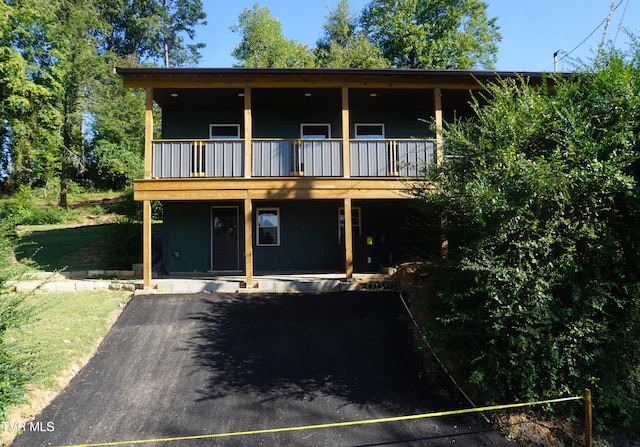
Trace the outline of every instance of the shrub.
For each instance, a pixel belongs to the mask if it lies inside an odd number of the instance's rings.
[[[429,171],[425,180],[438,184],[438,191],[432,194],[426,187],[413,190],[427,214],[437,215],[441,232],[449,239],[449,257],[436,262],[449,273],[440,277],[438,299],[428,308],[433,318],[426,329],[448,349],[441,353],[460,365],[467,383],[477,386],[488,401],[525,400],[580,394],[585,387],[593,390],[600,426],[634,428],[640,418],[640,231],[639,159],[640,155],[640,56],[630,61],[611,53],[595,70],[569,79],[554,78],[554,89],[527,87],[525,79],[488,87],[486,106],[474,105],[477,118],[469,123],[452,123],[446,132],[447,149],[457,157]]]
[[[104,261],[108,268],[113,269],[131,269],[132,264],[141,262],[142,244],[142,226],[138,223],[132,222],[124,218],[110,225],[108,239],[106,246]]]
[[[25,350],[19,345],[5,336],[9,329],[17,329],[34,318],[36,309],[25,304],[26,294],[16,292],[11,286],[10,282],[19,279],[25,271],[25,266],[16,262],[14,256],[15,243],[9,232],[11,222],[5,218],[0,223],[0,420],[6,420],[6,411],[8,407],[21,401],[24,393],[24,386],[34,375],[31,353]]]
[[[12,222],[17,225],[42,225],[63,223],[69,220],[70,213],[62,208],[54,206],[37,206],[34,202],[31,189],[22,185],[19,190],[12,199],[4,200],[0,205],[0,216],[11,218]]]
[[[119,201],[116,202],[109,210],[125,218],[126,220],[131,221],[141,222],[143,218],[142,202],[136,201],[134,199],[134,193],[132,188],[131,188],[124,191]],[[162,215],[163,211],[162,202],[156,201],[152,201],[152,219],[157,220],[162,220]]]

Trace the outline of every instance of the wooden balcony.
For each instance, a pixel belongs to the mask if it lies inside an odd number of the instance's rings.
[[[349,172],[345,172],[343,164],[343,145],[341,139],[254,139],[251,145],[251,177],[321,177],[363,177],[368,178],[391,177],[416,177],[423,165],[436,162],[436,140],[418,139],[351,140],[349,144],[350,158]],[[159,140],[153,142],[152,159],[152,179],[207,178],[222,178],[247,177],[245,167],[245,141],[237,139],[217,140]]]

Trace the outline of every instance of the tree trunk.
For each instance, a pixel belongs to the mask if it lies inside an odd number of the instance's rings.
[[[67,105],[74,102],[69,100],[65,107],[65,119],[62,130],[63,134],[63,141],[60,176],[60,190],[59,205],[61,208],[68,209],[67,190],[69,180],[68,176],[69,172],[71,147],[73,143],[71,113],[73,107]],[[67,95],[67,98],[72,97],[72,95]]]
[[[67,189],[68,184],[68,180],[64,174],[62,174],[60,180],[60,190],[59,205],[60,207],[68,210]]]

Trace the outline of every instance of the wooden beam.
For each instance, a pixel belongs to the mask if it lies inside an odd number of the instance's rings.
[[[152,274],[152,221],[151,202],[146,199],[143,203],[143,287],[147,289],[151,288]]]
[[[252,100],[251,95],[252,91],[250,87],[245,87],[244,90],[244,176],[248,178],[252,177]]]
[[[153,108],[153,87],[146,87],[145,128],[145,135],[144,150],[145,154],[144,171],[144,178],[148,179],[152,177],[152,146],[154,125]]]
[[[348,87],[344,86],[342,88],[342,143],[343,151],[342,149],[343,159],[343,177],[348,178],[350,177],[350,124],[349,101],[349,91]]]
[[[252,200],[248,198],[244,200],[244,211],[245,239],[244,243],[245,247],[245,280],[247,289],[253,287],[253,221]]]
[[[352,202],[350,198],[344,198],[344,207],[345,219],[344,223],[345,235],[345,270],[346,278],[350,280],[353,276],[353,247],[352,224]]]
[[[442,88],[434,88],[434,111],[436,130],[435,128],[436,138],[436,159],[438,164],[442,164],[444,160],[443,137],[443,120],[442,97]]]
[[[213,178],[137,180],[134,184],[134,200],[168,200],[179,201],[202,200],[243,200],[248,198],[256,200],[285,200],[338,199],[348,198],[357,199],[408,199],[408,183],[396,178],[367,179],[343,178],[328,178],[324,179],[310,178],[248,178]]]
[[[208,178],[198,177],[200,178],[144,179],[135,180],[135,189],[139,191],[150,190],[164,190],[185,191],[205,189],[214,190],[243,190],[310,189],[349,189],[364,190],[368,189],[377,190],[387,189],[402,190],[406,189],[411,179],[404,179],[395,177],[362,178],[320,177],[254,177],[250,179],[239,177],[228,177]]]

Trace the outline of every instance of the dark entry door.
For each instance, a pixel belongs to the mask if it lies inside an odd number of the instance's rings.
[[[239,212],[238,207],[212,207],[211,217],[212,231],[212,245],[211,268],[214,271],[239,271],[239,248],[238,219]]]

